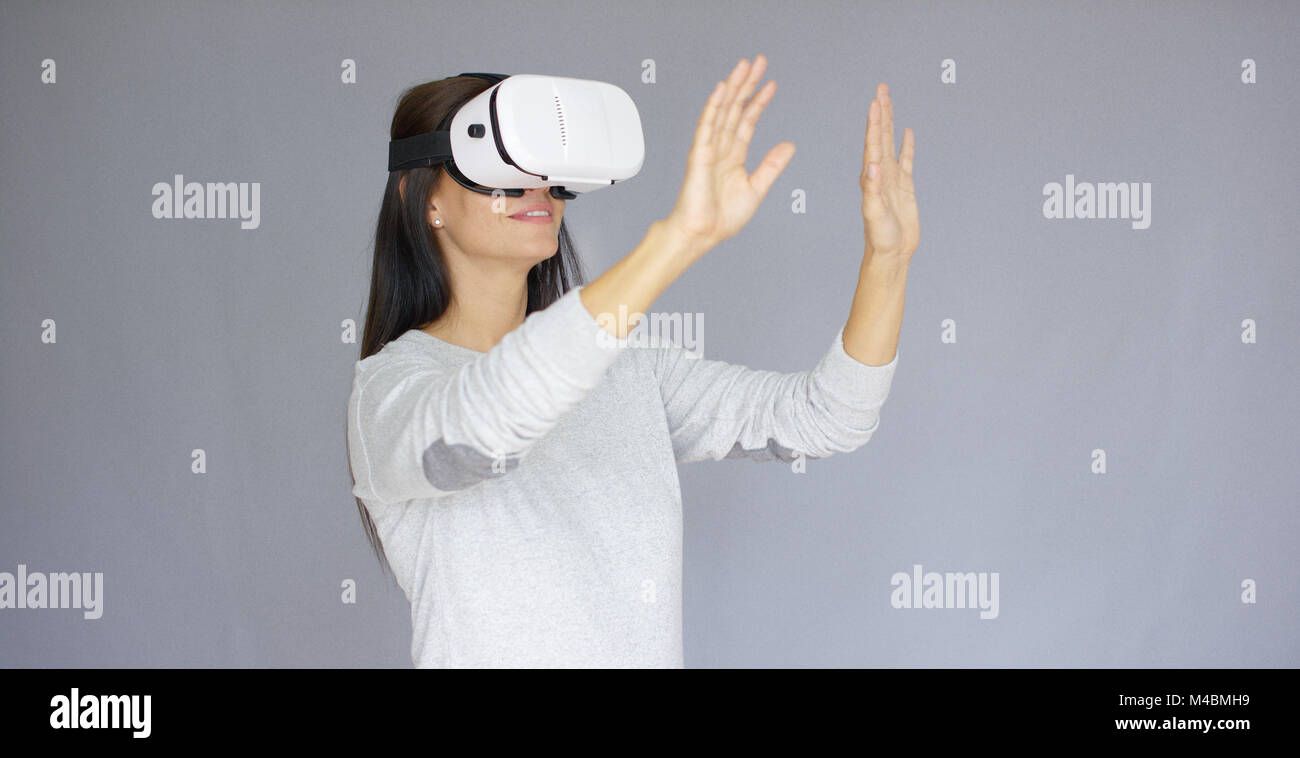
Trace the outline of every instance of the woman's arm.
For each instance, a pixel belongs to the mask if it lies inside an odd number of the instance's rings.
[[[914,130],[905,128],[899,157],[894,156],[893,104],[888,87],[884,82],[878,84],[876,97],[870,105],[860,180],[863,195],[862,212],[864,227],[865,250],[857,287],[843,335],[844,349],[856,359],[868,365],[876,366],[890,361],[896,353],[903,312],[906,280],[910,260],[919,243],[920,232],[915,190],[912,174],[915,146]]]
[[[889,394],[897,359],[881,366],[866,366],[845,352],[839,332],[813,370],[790,373],[752,369],[739,364],[698,358],[676,344],[636,350],[649,353],[648,364],[658,383],[676,459],[680,463],[710,459],[747,457],[759,461],[773,460],[792,461],[797,457],[824,458],[866,445],[880,425],[880,412]]]
[[[904,307],[907,271],[907,265],[876,261],[867,253],[860,268],[858,282],[847,322],[843,330],[843,346],[847,353],[860,362],[869,366],[879,366],[891,361],[896,357]]]
[[[489,351],[451,369],[419,351],[404,347],[382,351],[357,363],[348,412],[349,454],[356,483],[352,493],[372,504],[436,498],[472,487],[481,481],[509,473],[518,466],[523,455],[558,423],[559,419],[597,385],[624,347],[599,339],[602,329],[582,305],[579,286],[545,309],[535,311]]]

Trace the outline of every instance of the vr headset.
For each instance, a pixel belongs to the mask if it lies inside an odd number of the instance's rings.
[[[592,80],[524,74],[461,73],[489,80],[495,84],[449,112],[435,131],[389,142],[389,172],[441,163],[456,182],[470,190],[484,194],[502,193],[517,198],[527,189],[549,186],[552,197],[568,200],[637,175],[644,161],[644,141],[638,112],[630,96],[616,85]]]

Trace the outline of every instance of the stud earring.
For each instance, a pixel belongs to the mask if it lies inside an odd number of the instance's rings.
[[[441,225],[441,221],[437,219],[435,219],[435,222],[434,222],[436,226],[440,226]]]

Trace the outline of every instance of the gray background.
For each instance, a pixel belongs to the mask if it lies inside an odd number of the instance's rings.
[[[4,2],[0,39],[0,571],[104,571],[104,617],[85,621],[78,610],[0,609],[0,666],[410,666],[409,605],[367,548],[349,489],[343,415],[359,346],[340,342],[340,322],[364,317],[374,224],[384,183],[389,119],[403,87],[467,70],[554,74],[612,81],[632,94],[645,125],[647,164],[631,182],[570,202],[566,215],[593,278],[628,252],[674,202],[696,117],[711,87],[741,58],[764,52],[779,89],[758,127],[749,167],[782,138],[799,150],[747,229],[696,264],[655,304],[655,311],[703,312],[705,356],[783,372],[810,369],[846,318],[862,250],[858,181],[867,108],[879,80],[893,89],[898,128],[915,129],[922,243],[912,263],[898,368],[877,436],[858,452],[811,463],[801,476],[778,462],[701,462],[681,467],[685,509],[685,645],[687,666],[1299,666],[1297,357],[1299,273],[1294,239],[1299,8],[1293,3],[391,3]],[[150,187],[178,173],[197,182],[262,182],[261,228],[246,232],[234,220],[154,220]],[[1000,617],[981,621],[976,610],[894,610],[889,576],[919,563],[928,571],[1000,572]],[[1042,218],[1042,187],[1070,173],[1079,181],[1152,182],[1152,224]],[[358,61],[358,84],[339,83],[342,59]],[[42,59],[57,61],[58,84],[40,84]],[[208,473],[191,474],[191,449],[207,450]],[[1240,82],[1242,59],[1258,61],[1258,84]],[[58,321],[58,344],[41,344],[44,318]],[[1109,473],[1090,473],[1093,449],[1107,451]],[[1241,320],[1256,320],[1259,343],[1241,343]],[[807,215],[790,213],[793,190],[808,192]],[[358,582],[358,604],[339,601],[344,579]],[[1258,604],[1240,601],[1243,579],[1258,582]],[[940,62],[957,62],[957,84],[940,83]],[[958,342],[940,342],[943,320],[956,320]],[[639,80],[645,58],[656,61],[657,83]]]

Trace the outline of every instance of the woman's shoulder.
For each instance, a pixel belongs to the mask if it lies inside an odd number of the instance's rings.
[[[398,364],[410,364],[418,367],[450,369],[472,357],[475,352],[443,341],[418,329],[412,328],[386,343],[379,351],[357,362],[355,371],[359,375],[370,374],[380,368]]]
[[[452,370],[485,354],[441,340],[418,329],[411,329],[390,341],[374,354],[358,361],[356,365],[357,378],[373,376],[380,368],[399,367],[424,372],[432,370]],[[655,375],[666,351],[681,352],[682,348],[674,344],[660,344],[649,342],[643,344],[629,344],[621,349],[621,354],[609,368],[605,377],[618,381],[650,378]]]

